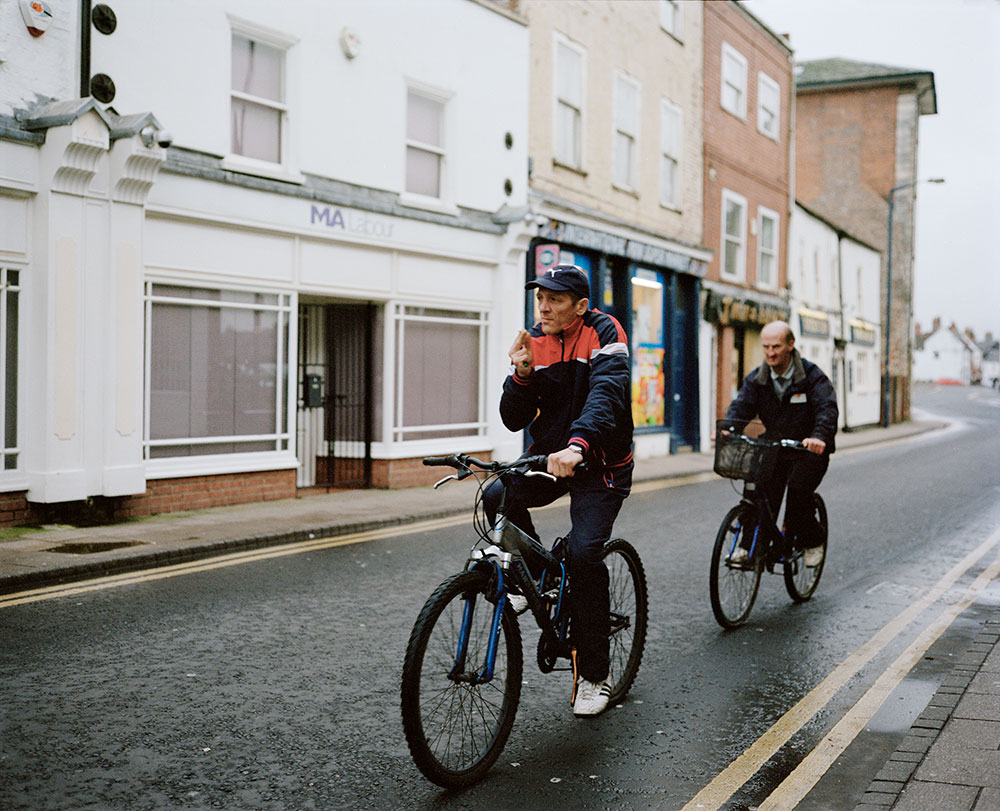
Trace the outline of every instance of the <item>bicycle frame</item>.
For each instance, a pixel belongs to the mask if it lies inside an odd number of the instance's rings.
[[[759,541],[763,540],[767,545],[764,551],[768,552],[780,543],[781,547],[779,550],[780,556],[776,559],[765,558],[765,563],[769,572],[773,573],[774,565],[783,562],[787,564],[792,559],[786,556],[788,551],[785,532],[778,527],[776,517],[764,492],[758,489],[757,482],[745,482],[741,503],[755,510],[758,519],[755,526],[748,552],[749,557],[752,561]],[[740,538],[735,536],[730,553],[732,553],[740,542]],[[760,538],[762,529],[765,537]]]
[[[567,581],[565,564],[557,559],[540,543],[523,532],[506,517],[505,510],[507,491],[505,473],[502,478],[505,487],[497,513],[497,520],[490,533],[493,543],[482,549],[473,549],[465,565],[467,570],[483,566],[490,567],[496,583],[494,612],[484,666],[476,677],[464,675],[466,648],[474,610],[474,600],[467,598],[454,668],[448,675],[454,680],[466,679],[474,683],[488,682],[493,677],[501,619],[507,603],[507,579],[514,583],[526,599],[529,607],[544,637],[549,642],[556,641],[561,647],[566,644],[567,621],[562,612]],[[559,578],[559,588],[552,617],[542,597],[543,592],[530,575],[524,557],[525,552],[538,558],[544,567],[539,583],[544,587],[546,579],[554,575]]]

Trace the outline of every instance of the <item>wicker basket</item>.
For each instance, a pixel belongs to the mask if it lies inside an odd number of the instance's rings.
[[[723,477],[755,482],[766,476],[768,471],[772,468],[775,449],[771,444],[750,439],[738,433],[725,433],[719,432],[716,436],[714,472]]]

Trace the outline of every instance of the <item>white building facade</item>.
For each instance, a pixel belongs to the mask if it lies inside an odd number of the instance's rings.
[[[397,487],[427,481],[420,457],[457,451],[509,456],[519,445],[500,425],[497,410],[510,335],[521,325],[527,239],[528,35],[525,20],[492,4],[469,0],[416,4],[309,0],[294,7],[252,0],[210,0],[197,6],[197,22],[179,5],[122,0],[113,4],[117,19],[81,33],[78,9],[58,10],[48,31],[35,38],[19,20],[16,4],[3,4],[0,74],[0,281],[4,293],[5,441],[0,490],[28,506],[109,498],[123,515],[289,496],[299,487],[346,484]],[[88,64],[92,96],[81,97],[80,67]]]
[[[841,428],[847,430],[878,424],[880,411],[879,285],[881,254],[800,204],[796,204],[793,214],[790,241],[789,285],[792,327],[800,353],[825,371],[837,390]]]

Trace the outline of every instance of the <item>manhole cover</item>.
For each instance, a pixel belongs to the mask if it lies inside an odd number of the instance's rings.
[[[119,542],[101,542],[65,543],[55,547],[50,548],[44,551],[56,553],[77,554],[92,554],[140,545],[144,545],[144,542],[136,541],[121,541]]]

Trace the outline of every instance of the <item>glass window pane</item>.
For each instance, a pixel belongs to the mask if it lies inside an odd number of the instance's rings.
[[[774,250],[775,232],[775,224],[773,218],[764,216],[761,220],[761,244],[766,250]]]
[[[18,328],[19,317],[18,302],[18,293],[14,291],[6,291],[6,322],[4,326],[6,342],[5,344],[4,375],[5,386],[4,391],[4,447],[9,448],[17,447],[17,390]],[[12,273],[8,270],[8,282]]]
[[[614,181],[617,185],[628,188],[632,187],[632,158],[633,142],[632,138],[618,131],[615,135],[614,174]]]
[[[406,186],[406,192],[437,198],[440,196],[440,156],[436,154],[412,147],[407,147]]]
[[[677,163],[676,161],[667,156],[663,156],[661,162],[661,201],[669,205],[675,204],[676,200],[676,185]]]
[[[577,107],[581,107],[582,99],[582,59],[581,54],[564,44],[560,43],[557,48],[557,97]]]
[[[422,95],[411,92],[408,96],[407,119],[407,139],[442,148],[442,117],[443,105],[439,102]]]
[[[232,86],[234,90],[278,102],[282,101],[282,73],[283,51],[239,35],[234,35],[232,46]]]
[[[740,264],[739,260],[740,252],[740,248],[739,243],[727,239],[725,243],[725,248],[724,269],[727,274],[732,275],[739,275],[740,271]]]
[[[556,159],[567,165],[576,167],[580,165],[580,116],[577,110],[567,105],[560,103],[557,109],[557,126]]]
[[[481,329],[479,325],[436,323],[406,320],[401,333],[404,337],[400,351],[403,363],[403,401],[399,424],[400,428],[478,422],[480,371],[479,366]],[[413,432],[405,437],[414,439],[475,434],[475,429],[441,429],[432,431]]]
[[[742,237],[742,206],[731,200],[726,200],[725,227],[725,233],[730,236],[740,240]]]
[[[630,134],[635,134],[637,130],[637,109],[638,103],[637,90],[632,83],[619,79],[616,85],[616,127]]]
[[[759,277],[760,284],[769,285],[773,284],[773,275],[774,259],[773,255],[762,253],[760,260]]]
[[[232,151],[236,154],[275,163],[281,162],[281,111],[241,100],[232,99]]]

